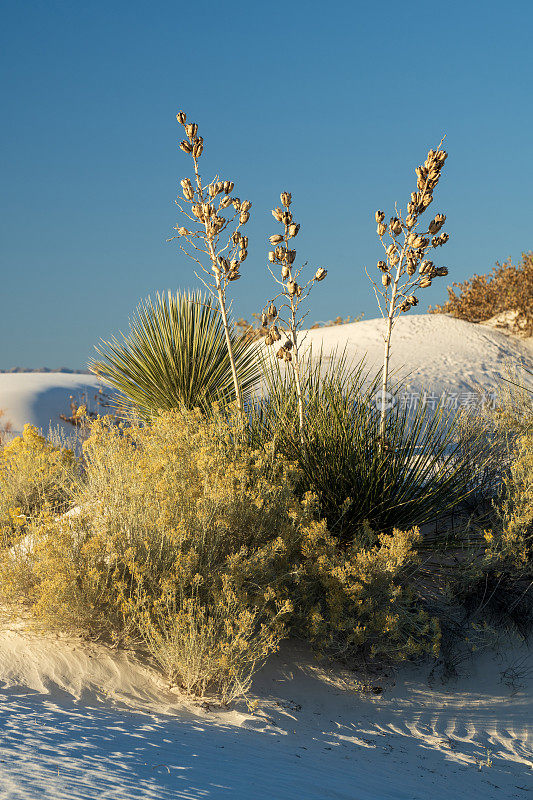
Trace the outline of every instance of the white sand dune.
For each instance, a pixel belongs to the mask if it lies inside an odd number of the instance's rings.
[[[356,676],[318,666],[309,651],[296,643],[287,644],[257,675],[251,695],[260,702],[253,715],[242,702],[230,712],[195,704],[168,690],[162,675],[130,654],[73,639],[29,632],[23,620],[6,620],[0,624],[0,799],[5,800],[134,800],[219,800],[428,800],[441,800],[466,797],[499,800],[530,797],[533,792],[533,655],[527,647],[509,642],[501,647],[501,653],[479,655],[462,666],[462,677],[447,685],[428,679],[429,666],[405,669],[375,679],[384,691],[362,695],[353,689]],[[393,341],[393,367],[410,374],[405,391],[472,395],[475,391],[492,392],[508,364],[533,363],[531,341],[521,341],[502,332],[441,316],[415,315],[399,319]],[[27,420],[46,430],[68,406],[68,396],[96,386],[96,378],[60,374],[0,375],[0,404],[18,431]],[[374,320],[309,332],[309,341],[329,355],[337,346],[358,357],[366,353],[369,366],[381,364],[383,321]]]
[[[2,424],[10,423],[12,435],[20,435],[26,422],[35,425],[47,435],[50,428],[62,427],[69,431],[70,427],[62,424],[59,414],[70,415],[70,396],[80,403],[86,395],[89,402],[94,404],[94,395],[103,384],[94,376],[82,374],[54,373],[29,373],[0,373],[0,407],[3,411]]]

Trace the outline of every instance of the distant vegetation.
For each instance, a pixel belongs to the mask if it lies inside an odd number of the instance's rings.
[[[77,374],[90,374],[90,371],[86,369],[71,369],[66,367],[52,368],[47,367],[35,368],[30,368],[17,366],[9,369],[0,369],[0,373],[4,374],[19,373],[54,373]]]
[[[529,336],[533,335],[533,252],[523,253],[518,265],[513,265],[510,258],[501,264],[497,262],[491,273],[481,275],[475,274],[472,279],[459,283],[454,282],[448,289],[448,299],[444,304],[428,309],[430,313],[448,313],[457,318],[476,323],[486,321],[499,314],[510,312],[509,325],[517,331]],[[458,293],[451,287],[457,287]]]

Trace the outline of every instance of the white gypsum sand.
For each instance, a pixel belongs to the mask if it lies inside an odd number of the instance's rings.
[[[157,800],[224,798],[239,800],[427,800],[443,800],[458,797],[508,800],[527,797],[533,786],[533,658],[529,649],[517,642],[502,641],[496,652],[477,653],[461,665],[458,679],[443,684],[439,677],[429,678],[430,664],[403,668],[373,678],[363,694],[353,689],[359,676],[319,665],[307,648],[287,642],[256,676],[251,695],[259,704],[253,715],[242,700],[228,711],[189,701],[169,690],[163,676],[132,654],[78,639],[30,631],[25,620],[5,618],[0,633],[0,797],[14,799],[94,800],[103,798]],[[410,315],[399,320],[392,339],[393,368],[412,373],[404,390],[470,394],[495,389],[508,364],[531,363],[531,342],[442,315]],[[61,389],[68,398],[76,381],[85,382],[88,376],[0,375],[0,403],[21,425],[27,420],[46,429],[48,425],[32,415],[43,395],[52,399],[50,390]],[[308,340],[327,354],[346,344],[349,356],[368,354],[368,366],[380,367],[383,323],[380,319],[311,331]],[[47,406],[45,416],[66,412],[68,408]]]

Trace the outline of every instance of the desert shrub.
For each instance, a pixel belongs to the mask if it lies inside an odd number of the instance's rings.
[[[304,442],[298,434],[296,390],[289,373],[283,374],[275,362],[265,364],[266,395],[258,400],[252,413],[251,429],[254,441],[271,440],[280,454],[298,464],[300,470],[299,491],[316,493],[320,514],[326,518],[330,532],[342,542],[350,542],[365,521],[377,532],[390,533],[393,528],[411,529],[444,514],[472,491],[473,472],[481,469],[484,462],[482,436],[472,437],[467,455],[460,449],[454,417],[440,407],[434,411],[421,403],[412,413],[398,402],[389,410],[386,422],[386,447],[380,447],[379,375],[373,379],[362,363],[350,366],[344,357],[334,357],[327,365],[321,355],[313,360],[310,355],[302,372],[307,418],[307,432]]]
[[[79,466],[72,449],[54,444],[39,433],[34,426],[25,425],[23,435],[15,438],[0,449],[0,524],[4,542],[9,542],[13,536],[26,531],[29,520],[46,505],[52,512],[59,513],[66,510],[72,490],[80,478]]]
[[[319,652],[350,664],[360,660],[362,656],[389,662],[415,658],[427,653],[438,656],[440,641],[440,628],[438,619],[429,615],[420,604],[413,579],[419,560],[416,550],[421,535],[416,527],[406,533],[395,528],[390,535],[382,534],[378,536],[366,525],[361,528],[357,537],[345,548],[339,546],[337,539],[329,534],[322,524],[306,527],[304,532],[298,582],[292,592],[296,612],[294,625],[311,641]]]
[[[514,313],[514,327],[529,335],[533,335],[533,252],[522,254],[521,260],[517,265],[513,265],[510,258],[502,264],[498,262],[490,274],[484,275],[475,274],[472,279],[459,283],[454,283],[448,289],[448,300],[442,305],[427,309],[431,313],[448,313],[455,317],[472,322],[481,322],[487,320],[500,313],[508,311]],[[457,287],[458,293],[451,287]]]
[[[136,313],[130,324],[129,334],[103,342],[96,348],[101,358],[91,360],[90,369],[106,380],[117,392],[114,401],[121,413],[135,411],[147,418],[162,410],[184,406],[189,409],[199,407],[206,412],[215,400],[233,401],[235,395],[229,351],[226,344],[223,320],[212,299],[198,292],[178,293],[174,296],[169,291],[168,295],[158,294],[154,302],[150,297],[138,306]],[[253,347],[236,333],[230,331],[231,347],[241,391],[246,396],[259,378]]]
[[[178,411],[161,413],[150,426],[134,423],[120,428],[103,419],[93,423],[91,435],[84,446],[86,484],[76,499],[81,508],[81,514],[58,520],[45,511],[32,528],[34,544],[30,552],[14,548],[4,555],[2,581],[4,592],[10,587],[12,598],[22,592],[37,619],[46,624],[80,629],[88,635],[112,637],[120,641],[144,641],[172,680],[194,694],[214,689],[227,698],[246,687],[255,665],[277,646],[284,629],[287,590],[282,588],[277,564],[300,528],[311,520],[309,509],[292,495],[293,468],[265,450],[253,452],[235,434],[234,422],[216,414],[210,421],[196,412]]]
[[[474,529],[473,543],[477,557],[471,562],[469,570],[457,575],[453,590],[455,597],[460,597],[469,617],[488,621],[499,628],[505,628],[517,631],[523,636],[528,636],[533,624],[533,396],[523,384],[519,370],[513,369],[500,389],[497,407],[483,424],[487,431],[487,446],[499,455],[498,486],[493,492],[491,513],[483,528]]]
[[[0,560],[0,584],[4,601],[25,603],[38,623],[147,648],[171,681],[193,695],[214,691],[225,701],[246,692],[254,671],[287,633],[309,639],[318,651],[350,662],[362,655],[391,659],[411,658],[438,648],[438,624],[418,608],[410,580],[417,564],[417,531],[379,536],[365,527],[349,547],[341,547],[317,516],[316,499],[310,494],[298,495],[295,490],[300,477],[298,466],[276,453],[270,442],[252,449],[244,437],[239,415],[216,413],[209,417],[183,409],[160,413],[149,425],[132,421],[118,426],[104,418],[92,423],[91,434],[84,446],[85,480],[73,498],[80,513],[57,517],[46,504],[30,526],[32,547],[22,540],[3,550]]]

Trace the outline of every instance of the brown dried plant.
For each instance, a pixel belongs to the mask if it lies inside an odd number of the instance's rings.
[[[269,271],[281,290],[262,310],[261,319],[262,328],[265,332],[265,345],[270,346],[277,342],[283,341],[276,353],[278,359],[282,359],[289,364],[293,371],[297,393],[300,437],[304,439],[305,418],[301,374],[300,343],[297,336],[308,312],[300,313],[300,305],[308,296],[315,283],[324,280],[328,271],[320,266],[305,284],[299,284],[300,277],[306,264],[299,267],[295,266],[296,250],[291,248],[291,240],[296,237],[301,225],[296,223],[290,210],[292,199],[290,192],[283,191],[280,196],[282,208],[277,207],[272,210],[272,215],[283,227],[283,233],[270,236],[269,240],[274,249],[269,252]],[[281,272],[281,277],[275,274],[270,264],[279,266]],[[282,301],[279,310],[274,303]]]
[[[438,184],[447,154],[441,147],[443,139],[436,150],[429,150],[425,163],[415,169],[417,180],[417,190],[411,193],[404,218],[401,211],[395,206],[395,216],[391,217],[388,226],[385,222],[385,213],[380,210],[376,211],[377,233],[385,251],[385,259],[378,261],[377,267],[381,274],[381,286],[366,272],[373,285],[379,308],[386,322],[386,330],[384,338],[384,356],[381,392],[381,412],[380,435],[381,448],[385,449],[386,403],[389,369],[391,334],[397,317],[415,307],[419,303],[414,291],[430,287],[433,279],[447,275],[449,270],[445,267],[436,267],[428,257],[430,250],[443,246],[449,239],[449,234],[440,232],[446,220],[446,216],[439,212],[425,227],[420,219],[433,200],[433,193]],[[389,236],[390,244],[385,241],[385,236]]]
[[[218,301],[223,322],[226,344],[230,360],[237,406],[242,415],[244,409],[241,389],[238,378],[231,338],[227,309],[227,288],[230,283],[240,278],[240,268],[247,256],[248,238],[241,233],[240,228],[246,224],[250,217],[251,201],[229,196],[235,184],[228,180],[221,181],[217,175],[207,186],[203,184],[199,170],[199,160],[204,148],[203,137],[198,135],[198,124],[187,122],[185,111],[180,111],[176,117],[179,124],[183,126],[186,137],[180,144],[180,149],[191,156],[193,162],[194,182],[187,178],[181,180],[183,199],[176,200],[177,206],[189,222],[184,225],[176,224],[177,235],[168,240],[179,239],[181,250],[196,263],[195,274],[208,290]],[[231,212],[229,218],[222,214],[227,211]],[[189,205],[184,208],[183,201]]]
[[[473,278],[460,283],[455,282],[447,288],[449,298],[444,304],[428,309],[428,313],[448,313],[457,318],[476,323],[486,321],[499,314],[508,312],[508,324],[513,331],[526,337],[533,335],[533,252],[524,252],[518,264],[514,265],[510,258],[502,263],[497,262],[491,273],[482,275],[474,274]],[[456,293],[452,287],[456,287],[460,291]]]

